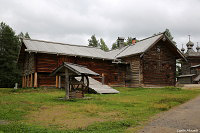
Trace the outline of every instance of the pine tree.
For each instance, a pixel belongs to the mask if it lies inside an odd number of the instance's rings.
[[[109,51],[109,49],[102,38],[100,40],[100,45],[101,49],[105,51]]]
[[[115,41],[112,45],[112,48],[111,49],[113,50],[118,48],[118,46],[116,42]]]
[[[20,75],[19,70],[17,66],[17,60],[20,47],[20,44],[18,36],[16,35],[12,28],[5,24],[6,23],[1,22],[0,27],[0,87],[13,87],[15,82],[18,82],[20,79]]]
[[[168,38],[170,40],[175,44],[177,43],[172,39],[174,39],[173,36],[172,36],[170,31],[168,30],[170,29],[166,29],[165,32],[165,34]]]
[[[100,47],[100,43],[99,42],[96,38],[94,34],[93,36],[92,34],[91,39],[88,39],[89,45],[88,46],[96,47]]]
[[[23,32],[19,32],[21,33],[17,36],[20,38],[26,38],[31,39],[27,31],[25,34]]]
[[[26,32],[24,36],[26,38],[30,39],[30,37],[28,32]]]

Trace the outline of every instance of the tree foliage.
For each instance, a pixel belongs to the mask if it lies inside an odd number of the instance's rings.
[[[125,46],[133,44],[132,43],[132,37],[128,37],[125,43]]]
[[[132,43],[132,37],[128,37],[124,43],[124,46],[131,45]],[[112,50],[119,48],[119,45],[117,43],[117,39],[116,42],[115,41],[112,45],[112,49],[111,47]],[[136,40],[136,42],[139,42],[139,40]]]
[[[88,46],[96,47],[100,47],[102,50],[106,51],[110,50],[109,49],[105,42],[101,37],[99,42],[98,38],[97,40],[95,35],[92,35],[90,40],[89,38],[88,41],[89,42]]]
[[[100,45],[99,41],[97,40],[95,35],[93,35],[92,34],[91,39],[88,39],[89,45],[87,46],[97,47],[101,46]]]
[[[112,50],[119,48],[118,47],[117,42],[114,42],[112,45],[111,51]]]
[[[31,39],[28,32],[25,33],[25,34],[22,32],[19,33],[21,34],[17,35],[21,38],[26,38]]]
[[[100,41],[100,45],[101,49],[105,51],[109,51],[109,49],[105,43],[105,42],[101,37]]]
[[[5,24],[6,23],[1,22],[0,27],[0,87],[13,87],[15,82],[18,82],[20,79],[20,74],[19,70],[17,66],[17,60],[20,48],[20,42],[18,37],[15,33],[12,28]]]
[[[175,44],[177,43],[173,40],[174,38],[171,34],[171,33],[168,28],[167,30],[166,28],[165,33],[165,34],[168,38],[170,40]]]

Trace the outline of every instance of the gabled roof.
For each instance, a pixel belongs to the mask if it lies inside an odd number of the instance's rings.
[[[43,53],[54,54],[63,55],[76,56],[92,58],[103,59],[108,60],[112,60],[138,54],[141,54],[145,52],[152,46],[164,37],[168,38],[163,34],[165,33],[161,33],[156,35],[155,35],[142,40],[141,40],[134,45],[130,45],[123,47],[119,49],[113,50],[106,52],[98,48],[93,47],[76,45],[66,44],[54,42],[43,41],[39,40],[27,39],[22,39],[22,40],[26,47],[26,51],[30,52]],[[176,54],[178,54],[180,58],[181,57],[185,59],[184,55],[181,52],[171,41],[172,48],[176,51]],[[170,41],[169,38],[168,41]]]
[[[54,70],[51,75],[54,75],[59,72],[64,72],[64,69],[62,68],[68,68],[71,72],[76,74],[78,75],[82,75],[82,74],[90,76],[99,76],[99,74],[98,74],[93,71],[89,69],[85,66],[80,65],[76,64],[69,63],[65,62],[63,62],[63,64]]]
[[[51,42],[39,40],[28,39],[24,39],[22,40],[26,47],[26,51],[31,52],[41,53],[56,54],[62,55],[77,56],[93,58],[106,59],[111,60],[114,58],[112,58],[104,51],[99,48],[86,46],[75,45],[59,43],[55,42]]]
[[[134,45],[129,45],[127,48],[117,55],[116,54],[116,58],[120,58],[125,57],[132,55],[139,54],[139,53],[143,53],[152,45],[160,39],[162,39],[160,38],[164,35],[162,34],[158,34],[160,35],[156,35],[152,37],[147,38],[138,42]]]

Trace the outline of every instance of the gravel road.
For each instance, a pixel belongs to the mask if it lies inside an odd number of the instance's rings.
[[[166,112],[161,113],[148,123],[143,129],[138,132],[141,133],[200,133],[200,96],[198,96],[198,97],[189,101],[185,103]]]

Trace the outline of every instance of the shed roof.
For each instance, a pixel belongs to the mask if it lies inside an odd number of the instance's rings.
[[[95,71],[93,71],[89,69],[85,66],[80,65],[76,64],[69,63],[65,62],[63,62],[63,64],[54,70],[51,75],[54,75],[59,72],[63,72],[63,68],[67,68],[74,73],[78,75],[82,75],[85,74],[83,75],[94,76],[99,76],[99,74],[94,72]]]
[[[200,81],[200,75],[199,75],[193,80],[196,81],[198,81],[196,82]]]
[[[190,67],[192,68],[195,68],[200,67],[200,64],[196,65]]]
[[[185,75],[181,75],[176,78],[188,77],[191,77],[197,75],[195,74],[189,74]]]

